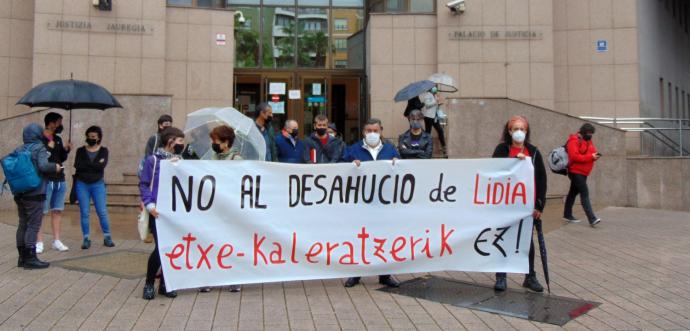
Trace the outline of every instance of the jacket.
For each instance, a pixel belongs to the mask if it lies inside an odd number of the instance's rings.
[[[146,145],[145,150],[144,156],[146,157],[153,154],[153,152],[159,147],[155,145],[160,145],[160,135],[161,134],[157,133],[148,138]]]
[[[547,176],[542,156],[537,147],[528,143],[524,143],[526,148],[532,158],[532,162],[534,167],[535,187],[536,194],[535,199],[535,209],[541,212],[543,212],[546,203],[547,183]],[[492,157],[497,158],[509,158],[510,146],[508,143],[502,143],[497,145],[493,154]]]
[[[305,154],[305,145],[303,141],[297,138],[294,138],[295,144],[293,145],[292,141],[281,133],[276,136],[275,141],[277,153],[277,158],[279,162],[286,163],[306,163]]]
[[[50,155],[49,160],[51,162],[62,165],[68,158],[69,152],[65,150],[63,142],[60,136],[54,133],[53,138],[54,145],[52,149],[48,146],[48,142],[45,143],[46,148]],[[52,173],[46,176],[48,180],[53,181],[65,181],[65,177],[64,170],[60,172]]]
[[[107,165],[109,153],[107,147],[101,147],[97,152],[97,154],[93,161],[88,157],[87,148],[83,146],[78,148],[76,152],[74,164],[75,170],[75,175],[76,179],[88,184],[97,182],[103,179],[104,175],[104,170]]]
[[[355,160],[358,160],[363,162],[368,161],[374,161],[371,154],[364,146],[365,143],[362,140],[353,144],[346,149],[343,155],[342,160],[344,162],[351,162]],[[394,158],[401,158],[393,144],[384,141],[383,146],[381,150],[378,154],[376,160],[391,160]]]
[[[147,208],[151,204],[156,204],[159,182],[160,166],[160,162],[166,159],[164,155],[157,151],[153,154],[146,157],[142,171],[140,175],[139,189],[140,193],[140,199]]]
[[[569,164],[568,169],[568,173],[578,174],[586,176],[589,176],[593,168],[595,160],[592,154],[598,152],[592,140],[586,141],[578,134],[576,133],[570,135],[566,144],[566,148],[568,155]]]
[[[336,163],[340,161],[346,148],[345,143],[340,139],[329,136],[326,145],[322,145],[320,138],[318,138],[314,132],[309,137],[304,140],[305,148],[305,161],[306,159],[308,164],[311,160],[311,149],[315,150],[316,156],[316,164],[331,163]]]
[[[410,130],[409,130],[399,136],[398,143],[398,151],[403,159],[428,159],[432,158],[433,148],[433,143],[431,135],[422,130],[421,136],[418,142],[413,143]]]
[[[239,151],[236,150],[231,148],[227,153],[215,153],[214,151],[211,157],[212,160],[238,160],[236,161],[243,160],[243,159],[240,155]]]
[[[41,185],[37,188],[31,191],[21,194],[22,197],[36,196],[45,195],[47,179],[46,176],[49,174],[54,174],[57,172],[56,163],[49,161],[49,154],[43,142],[43,129],[39,124],[31,123],[23,129],[23,139],[24,147],[20,148],[30,148],[31,152],[31,157],[35,167],[38,171],[40,177],[42,178]]]
[[[275,162],[278,161],[277,154],[278,156],[275,139],[275,133],[271,123],[266,123],[263,132],[257,124],[257,127],[265,140],[266,146],[266,161],[271,161]]]

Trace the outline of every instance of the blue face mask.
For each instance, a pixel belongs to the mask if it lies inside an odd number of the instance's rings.
[[[410,128],[413,129],[419,129],[423,128],[423,124],[422,121],[418,120],[411,120],[410,123]]]

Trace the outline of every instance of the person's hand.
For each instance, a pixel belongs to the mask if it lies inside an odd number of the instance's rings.
[[[593,153],[592,155],[594,160],[597,160],[602,156],[598,153]]]
[[[182,159],[178,157],[173,157],[169,160],[173,163],[179,162]]]
[[[69,152],[72,149],[73,145],[71,142],[69,142],[65,145],[64,146],[65,151]]]
[[[105,159],[103,158],[99,160],[99,163],[104,163],[105,161]]]
[[[159,214],[156,209],[157,208],[152,208],[149,212],[154,218],[158,218]]]
[[[526,156],[524,153],[518,153],[517,156],[517,158],[521,160],[525,160]]]
[[[65,168],[59,164],[56,164],[56,172],[59,173]]]
[[[542,214],[542,212],[539,212],[541,211],[535,209],[533,212],[533,219],[540,219],[540,218]]]
[[[360,167],[361,163],[361,161],[359,160],[354,160],[353,163],[358,167]]]
[[[398,159],[394,157],[392,160],[392,165],[395,165],[397,160],[398,160]]]
[[[47,146],[49,147],[47,148],[51,148],[51,149],[55,147],[55,142],[51,140],[52,141],[49,141]]]

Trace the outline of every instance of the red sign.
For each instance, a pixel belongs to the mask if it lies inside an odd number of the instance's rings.
[[[272,95],[271,98],[272,102],[279,102],[280,100],[280,99],[279,95]]]

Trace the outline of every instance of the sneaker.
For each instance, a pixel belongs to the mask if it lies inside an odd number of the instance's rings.
[[[145,284],[144,288],[143,289],[143,299],[147,300],[151,300],[154,299],[155,295],[155,291],[154,286],[153,284]]]
[[[578,219],[572,216],[566,217],[564,215],[563,220],[564,220],[569,223],[579,223],[582,222]]]
[[[496,276],[496,282],[495,280],[494,290],[497,291],[502,292],[506,290],[507,288],[507,277],[505,276]]]
[[[543,292],[544,288],[543,287],[539,282],[536,276],[534,275],[526,275],[526,276],[522,285],[522,286],[535,292]]]
[[[36,249],[36,254],[39,254],[43,253],[44,249],[44,247],[43,242],[37,242],[35,247]]]
[[[104,239],[104,246],[109,247],[115,247],[115,244],[112,240],[110,236],[106,236]]]
[[[84,238],[83,241],[81,248],[84,249],[89,249],[91,245],[91,242],[89,238]]]
[[[212,288],[210,287],[202,287],[197,290],[201,293],[206,293],[211,292]]]
[[[68,251],[70,249],[59,240],[55,240],[52,245],[52,248],[55,250],[62,252]]]
[[[230,285],[229,287],[229,291],[235,293],[240,292],[241,290],[241,286],[239,285]]]
[[[601,222],[601,219],[600,218],[596,218],[595,220],[590,222],[590,226],[593,227],[594,227]]]

